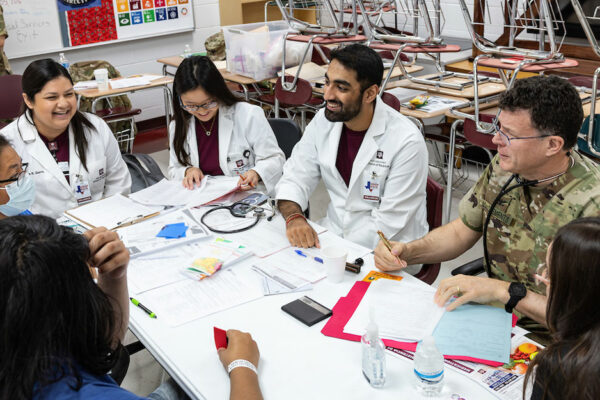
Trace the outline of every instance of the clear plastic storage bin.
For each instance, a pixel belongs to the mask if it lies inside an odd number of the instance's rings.
[[[249,77],[259,81],[276,77],[281,68],[284,35],[290,30],[288,24],[284,21],[270,21],[266,23],[255,23],[239,25],[223,26],[223,30],[226,48],[226,54],[227,68],[230,72]],[[286,68],[298,65],[306,47],[305,43],[287,41],[286,46]],[[309,62],[311,58],[310,51],[306,58],[305,62]]]

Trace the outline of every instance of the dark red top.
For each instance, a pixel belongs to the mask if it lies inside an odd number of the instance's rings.
[[[367,131],[353,131],[347,128],[344,123],[340,138],[336,162],[336,167],[347,185],[348,187],[351,177],[353,164],[362,142]]]
[[[209,121],[205,122],[201,122],[196,118],[194,118],[198,151],[199,167],[203,174],[215,176],[224,174],[220,167],[219,160],[218,114],[218,113]],[[205,133],[210,130],[210,137]]]
[[[68,129],[67,129],[52,141],[49,141],[46,137],[41,134],[38,134],[56,161],[57,163],[64,162],[69,163],[69,158],[70,154],[69,147],[69,138]],[[63,171],[66,179],[69,181],[69,173],[68,169],[65,171]]]

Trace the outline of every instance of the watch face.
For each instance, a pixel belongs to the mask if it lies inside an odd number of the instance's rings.
[[[525,287],[522,283],[512,283],[509,287],[509,295],[517,297],[521,297],[521,298],[526,296],[527,291]]]

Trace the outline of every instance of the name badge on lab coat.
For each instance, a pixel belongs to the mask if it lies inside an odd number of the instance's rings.
[[[92,200],[91,194],[91,190],[89,184],[87,180],[78,179],[76,183],[75,188],[74,194],[76,199],[79,206],[89,202]]]
[[[228,160],[229,166],[231,171],[238,175],[242,175],[250,169],[248,160],[250,155],[250,151],[246,150],[243,155],[241,154],[235,154],[229,158],[228,156]]]
[[[371,175],[370,179],[366,180],[362,186],[362,190],[363,200],[367,201],[380,202],[380,179],[374,171]]]

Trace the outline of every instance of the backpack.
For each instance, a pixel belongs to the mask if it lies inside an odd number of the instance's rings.
[[[122,154],[123,159],[127,166],[131,176],[132,181],[131,188],[131,194],[153,185],[166,178],[163,174],[155,160],[147,154],[134,153],[132,154]]]

